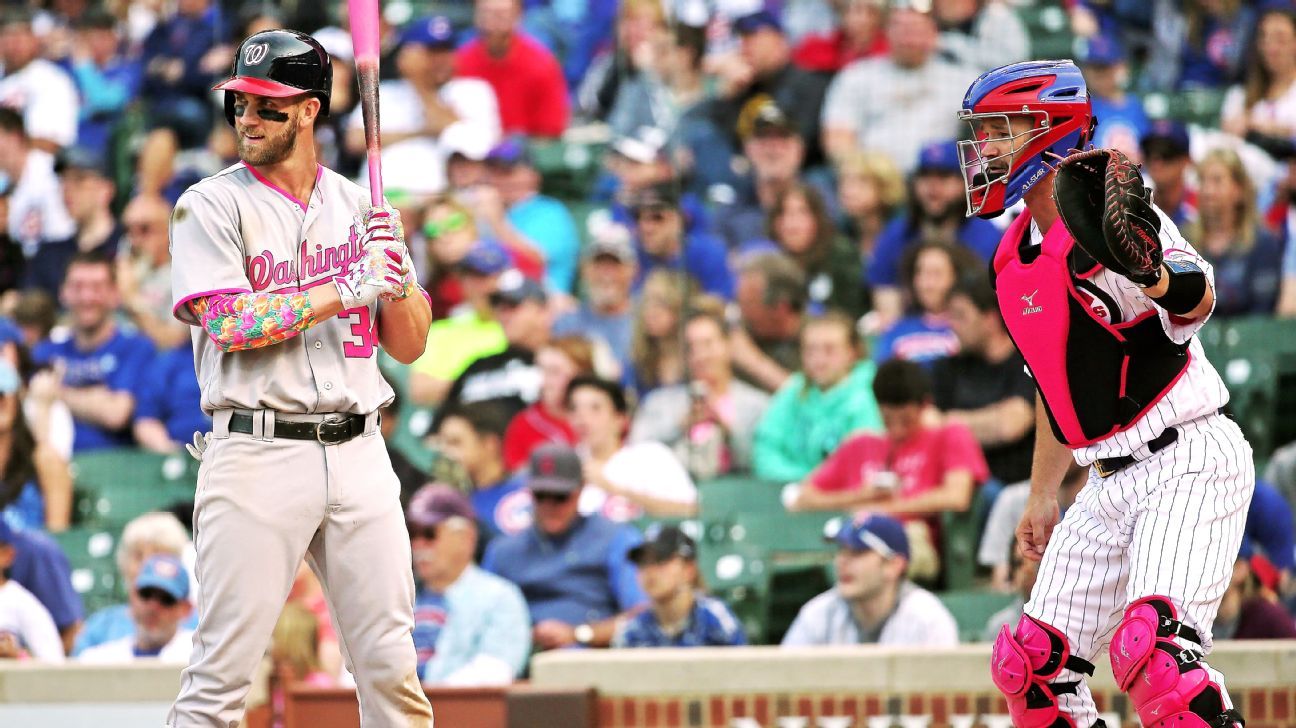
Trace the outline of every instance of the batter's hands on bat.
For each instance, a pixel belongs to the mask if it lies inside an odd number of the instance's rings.
[[[1040,498],[1032,495],[1028,500],[1023,514],[1016,531],[1018,549],[1023,558],[1032,561],[1040,561],[1053,531],[1060,519],[1060,512],[1056,497]]]
[[[344,310],[365,307],[375,302],[383,293],[396,294],[401,292],[403,276],[402,267],[403,254],[398,250],[394,250],[379,242],[374,242],[362,248],[363,256],[354,262],[344,275],[335,276],[333,280]]]
[[[405,239],[401,217],[399,211],[387,205],[379,207],[371,207],[362,211],[356,225],[361,231],[361,240],[363,246],[382,245],[393,259],[399,256],[398,270],[400,281],[399,289],[381,293],[379,297],[384,301],[394,301],[403,300],[413,293],[417,286],[417,279]]]

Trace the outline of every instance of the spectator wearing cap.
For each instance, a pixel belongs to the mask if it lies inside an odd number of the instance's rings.
[[[611,643],[617,622],[647,601],[627,552],[643,540],[633,525],[615,523],[597,514],[582,515],[578,508],[584,480],[580,458],[570,446],[546,445],[533,452],[526,484],[535,501],[535,520],[532,527],[519,533],[494,540],[487,548],[483,567],[517,585],[526,598],[533,626],[533,645],[542,651],[572,646],[606,646]]]
[[[1125,50],[1115,33],[1096,35],[1076,41],[1080,51],[1077,58],[1088,89],[1093,115],[1097,122],[1092,141],[1095,147],[1118,149],[1137,162],[1142,160],[1140,141],[1148,131],[1150,123],[1144,111],[1141,99],[1125,90],[1129,82],[1129,74]]]
[[[609,173],[597,180],[591,198],[594,202],[609,202],[610,225],[605,223],[601,214],[591,215],[586,222],[589,234],[594,238],[613,233],[616,225],[629,229],[633,228],[634,220],[629,205],[644,190],[655,185],[670,183],[680,188],[680,207],[685,215],[686,230],[691,233],[710,231],[712,227],[711,214],[699,196],[686,181],[681,179],[669,157],[670,141],[665,130],[657,127],[640,127],[632,133],[616,137],[609,146],[604,158],[604,165]],[[727,151],[722,154],[727,163],[729,156]]]
[[[740,646],[747,644],[745,632],[740,622],[725,603],[702,592],[697,563],[697,550],[695,542],[677,526],[654,523],[648,527],[644,543],[630,550],[629,558],[637,565],[639,584],[650,600],[650,606],[619,625],[612,644],[614,648]]]
[[[800,67],[810,71],[834,74],[850,63],[860,59],[884,55],[887,51],[887,43],[883,28],[886,0],[836,0],[832,3],[838,20],[832,30],[825,33],[810,34],[803,38],[794,50],[793,61]]]
[[[951,138],[922,146],[912,179],[909,207],[905,214],[894,219],[879,233],[872,256],[865,266],[868,283],[872,286],[875,307],[884,326],[904,312],[900,267],[906,250],[922,241],[938,240],[966,247],[987,262],[991,259],[1001,236],[999,229],[990,221],[966,216],[965,182],[955,142]]]
[[[617,383],[591,375],[574,377],[567,388],[565,400],[569,420],[578,438],[577,449],[583,459],[585,486],[582,492],[580,506],[582,513],[598,513],[614,521],[634,520],[646,515],[660,517],[680,517],[696,515],[698,494],[693,481],[669,448],[657,441],[626,442],[625,437],[630,421],[630,411],[624,388]]]
[[[182,626],[193,610],[188,572],[179,559],[168,555],[154,555],[144,562],[128,594],[129,610],[135,628],[132,635],[86,649],[77,658],[84,663],[116,663],[129,662],[144,658],[156,658],[162,662],[187,664],[192,647],[193,631]]]
[[[799,337],[807,311],[808,299],[805,273],[791,256],[775,251],[766,251],[743,254],[738,261],[735,301],[740,318],[731,335],[735,372],[745,381],[770,392],[779,388],[800,366]]]
[[[552,319],[546,292],[539,282],[525,277],[513,270],[504,273],[489,299],[495,317],[501,325],[508,346],[501,351],[479,357],[467,365],[451,386],[443,401],[445,408],[471,406],[486,402],[499,402],[504,405],[510,419],[539,398],[541,375],[535,364],[535,353],[551,340]]]
[[[0,518],[0,660],[29,657],[43,662],[63,662],[65,658],[65,648],[53,619],[44,605],[29,591],[18,582],[7,577],[6,573],[13,564],[17,554],[14,542],[14,531],[4,520]]]
[[[42,40],[34,32],[32,11],[16,3],[7,5],[0,18],[0,64],[4,68],[0,78],[0,106],[20,110],[25,127],[30,131],[32,148],[50,153],[76,142],[79,104],[77,89],[64,69],[42,57]]]
[[[439,453],[459,465],[472,489],[470,495],[472,507],[478,516],[481,529],[480,546],[484,546],[499,535],[518,533],[532,524],[532,502],[523,476],[508,469],[503,457],[503,439],[510,421],[508,411],[497,402],[470,407],[444,410],[437,427],[435,443]]]
[[[95,252],[114,259],[125,231],[113,213],[112,204],[116,188],[101,152],[84,145],[62,149],[56,158],[54,169],[57,175],[62,202],[75,227],[75,233],[64,240],[48,240],[40,246],[39,253],[28,261],[23,270],[23,288],[36,288],[56,297],[70,260],[77,252]]]
[[[1011,5],[994,0],[933,0],[931,8],[940,30],[938,48],[941,55],[957,65],[982,71],[1029,59],[1030,55],[1030,40],[1025,26]]]
[[[184,526],[175,516],[168,512],[154,511],[136,517],[127,523],[120,535],[114,557],[118,572],[118,583],[125,585],[134,584],[141,572],[143,565],[151,556],[164,555],[182,559],[192,554],[192,546]],[[135,625],[129,604],[119,604],[101,608],[86,619],[84,628],[75,635],[75,644],[70,654],[78,656],[87,649],[134,635]],[[197,614],[191,614],[183,624],[184,629],[195,629],[197,624]]]
[[[224,35],[219,12],[213,12],[214,0],[183,0],[178,3],[174,14],[159,20],[143,41],[140,59],[143,70],[141,92],[148,132],[141,147],[137,169],[137,190],[143,193],[160,194],[171,180],[176,151],[201,148],[206,144],[214,117],[210,90],[221,75],[227,73],[232,59],[229,47],[223,45]]]
[[[935,577],[939,570],[940,520],[942,512],[965,512],[970,506],[975,488],[990,476],[980,445],[965,424],[931,418],[931,380],[919,364],[893,358],[879,366],[872,385],[884,425],[885,434],[861,433],[847,439],[805,479],[790,503],[793,510],[838,510],[865,508],[882,513],[901,514],[914,537],[923,536],[915,546],[913,575],[925,578]]]
[[[779,482],[800,481],[836,449],[843,439],[860,430],[876,432],[882,430],[882,419],[871,389],[876,367],[864,354],[864,346],[854,319],[839,312],[829,312],[806,320],[800,331],[801,370],[793,374],[775,394],[757,426],[753,447],[754,471],[760,479]]]
[[[633,302],[632,291],[637,274],[638,260],[627,231],[618,228],[592,241],[583,251],[580,277],[584,288],[584,297],[576,309],[563,314],[554,323],[554,335],[582,335],[599,341],[606,345],[619,363],[623,372],[628,372],[632,367],[630,354],[633,319]]]
[[[181,345],[191,345],[189,331],[172,315],[171,286],[171,263],[169,228],[172,205],[166,198],[154,195],[136,195],[121,212],[126,244],[123,253],[116,260],[116,274],[123,311],[134,326],[151,340],[157,349],[167,349]]]
[[[566,206],[556,199],[540,193],[541,176],[534,166],[525,138],[510,137],[491,150],[486,159],[488,185],[479,188],[470,199],[486,235],[501,242],[512,249],[528,251],[543,260],[544,280],[547,288],[555,293],[570,294],[574,287],[580,243],[576,224]]]
[[[441,484],[428,484],[415,493],[406,511],[415,573],[419,585],[415,595],[413,639],[418,656],[418,670],[424,685],[475,686],[508,684],[521,675],[530,652],[531,626],[524,597],[515,584],[479,568],[473,561],[477,546],[476,516],[469,500],[454,488]]]
[[[982,447],[990,474],[1004,484],[1029,480],[1033,457],[1035,433],[1035,387],[1022,358],[1005,329],[994,291],[987,277],[977,272],[968,272],[956,281],[947,296],[947,319],[958,340],[959,353],[938,360],[932,365],[933,401],[949,422],[959,422],[969,429]]]
[[[1283,607],[1278,598],[1279,579],[1278,572],[1271,561],[1262,554],[1255,551],[1244,541],[1234,566],[1229,585],[1222,598],[1216,619],[1212,626],[1212,636],[1214,640],[1231,639],[1296,639],[1296,621]]]
[[[1277,576],[1275,590],[1285,600],[1296,596],[1296,521],[1293,517],[1293,506],[1287,502],[1281,491],[1266,479],[1257,480],[1244,529],[1243,544],[1244,548],[1263,554],[1273,566]]]
[[[663,182],[646,188],[630,199],[629,206],[633,218],[638,266],[635,288],[639,289],[650,272],[661,269],[676,271],[693,279],[701,291],[729,300],[734,296],[734,282],[725,245],[720,239],[704,232],[687,230],[686,214],[681,207],[678,191],[673,183]]]
[[[1188,172],[1192,166],[1189,134],[1185,124],[1176,120],[1165,119],[1151,122],[1140,142],[1140,147],[1144,171],[1154,190],[1157,206],[1164,211],[1177,226],[1182,228],[1191,224],[1196,218],[1196,190],[1189,185]]]
[[[1243,83],[1228,89],[1221,111],[1221,128],[1226,132],[1264,146],[1268,138],[1289,142],[1296,134],[1296,75],[1296,9],[1284,3],[1273,3],[1261,15],[1255,32],[1254,49],[1255,57],[1246,67]]]
[[[831,158],[838,159],[857,149],[887,153],[902,171],[908,173],[915,168],[921,148],[927,143],[955,137],[959,132],[955,113],[966,89],[975,76],[977,71],[945,61],[937,52],[939,36],[935,18],[905,2],[890,9],[886,24],[889,52],[887,56],[856,61],[842,70],[831,82],[823,106],[822,120],[824,149]]]
[[[509,423],[503,439],[503,457],[506,468],[511,472],[525,467],[533,449],[547,443],[575,445],[577,436],[568,417],[566,394],[569,384],[574,378],[593,374],[596,368],[596,353],[594,344],[585,336],[575,333],[555,337],[536,352],[536,364],[541,376],[540,395],[536,402],[515,416]]]
[[[772,12],[762,9],[734,20],[733,29],[740,39],[739,54],[723,58],[715,70],[719,82],[718,97],[712,101],[710,115],[715,126],[729,137],[731,148],[737,149],[741,142],[741,128],[744,118],[754,114],[760,106],[772,100],[789,116],[796,131],[806,144],[805,164],[814,165],[824,160],[820,144],[820,117],[827,82],[824,76],[803,70],[792,63],[792,50],[779,20]]]
[[[9,238],[20,246],[24,257],[30,262],[44,242],[71,239],[77,232],[75,223],[64,204],[59,181],[55,171],[55,157],[34,144],[20,111],[0,105],[0,173],[8,178],[7,211],[6,221]]]
[[[69,313],[70,336],[47,339],[33,349],[32,358],[38,365],[51,367],[55,374],[48,385],[53,388],[53,396],[66,404],[75,419],[74,452],[83,452],[132,444],[131,424],[139,381],[154,357],[154,347],[147,337],[123,330],[116,322],[115,316],[120,305],[120,296],[113,262],[94,253],[77,253],[71,261],[60,292],[60,300]]]
[[[474,150],[483,155],[500,140],[500,117],[495,93],[489,84],[478,78],[456,77],[455,30],[446,16],[433,16],[412,20],[400,33],[396,61],[399,79],[382,82],[379,91],[384,106],[381,117],[383,181],[386,187],[417,195],[439,193],[446,187],[445,169],[451,148]],[[360,155],[365,149],[364,126],[360,108],[349,117],[346,141],[349,152]],[[367,170],[362,169],[360,183],[367,179]]]
[[[501,126],[505,134],[522,134],[534,137],[558,138],[567,127],[569,112],[568,91],[561,67],[552,53],[537,41],[521,31],[522,0],[475,0],[475,24],[479,36],[461,46],[456,53],[456,66],[460,76],[485,80],[494,90],[498,102]]]
[[[657,388],[644,398],[633,420],[629,442],[657,441],[671,446],[694,478],[705,479],[726,472],[745,472],[751,469],[754,431],[770,400],[766,393],[736,378],[733,371],[729,326],[722,312],[696,305],[684,315],[683,334],[688,382]]]
[[[815,597],[803,606],[780,644],[786,647],[868,644],[948,648],[958,645],[958,629],[954,617],[935,595],[917,586],[905,577],[910,558],[910,549],[904,526],[888,515],[862,513],[842,523],[832,541],[837,545],[835,561],[836,582],[833,588]]]
[[[38,416],[44,415],[44,419],[29,418],[25,411],[23,386],[17,370],[7,358],[0,358],[0,459],[4,464],[3,475],[0,479],[0,517],[17,529],[63,531],[70,525],[72,510],[72,476],[66,459],[49,440],[49,413],[41,410],[40,403],[32,403]]]
[[[127,107],[138,97],[142,80],[142,69],[139,58],[124,52],[123,36],[118,31],[116,18],[104,10],[90,9],[75,24],[75,41],[67,63],[81,101],[76,139],[78,145],[92,149],[108,149],[112,131],[124,114]]]
[[[447,311],[430,325],[426,350],[410,367],[410,396],[416,404],[435,407],[442,402],[455,380],[477,359],[503,351],[509,344],[489,299],[497,289],[501,276],[512,269],[507,251],[496,243],[477,240],[471,229],[474,223],[465,208],[442,205],[432,211],[425,229],[434,262],[428,290],[433,291],[433,299],[444,307],[453,293],[462,296],[462,302]],[[465,253],[460,253],[464,245],[470,246]],[[462,256],[450,262],[448,256]]]

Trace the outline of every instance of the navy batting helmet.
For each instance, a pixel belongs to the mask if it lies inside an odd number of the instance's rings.
[[[291,30],[268,30],[250,36],[239,46],[231,77],[213,88],[225,91],[225,115],[228,122],[234,125],[233,92],[237,91],[255,95],[274,97],[285,97],[307,93],[319,99],[321,104],[320,115],[328,115],[332,81],[332,68],[329,56],[319,42],[309,35]]]

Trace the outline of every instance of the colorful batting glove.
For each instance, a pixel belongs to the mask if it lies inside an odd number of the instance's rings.
[[[335,276],[333,281],[338,291],[344,310],[368,306],[384,294],[396,294],[401,291],[403,278],[402,265],[403,256],[400,250],[395,250],[380,242],[376,241],[363,248],[363,254],[344,275]]]
[[[401,269],[402,275],[399,291],[385,292],[379,295],[382,301],[398,301],[406,299],[418,289],[417,276],[408,249],[403,245],[399,248],[402,256]]]

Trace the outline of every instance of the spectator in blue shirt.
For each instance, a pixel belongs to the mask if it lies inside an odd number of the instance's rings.
[[[195,432],[204,432],[211,428],[211,418],[201,410],[201,391],[196,378],[191,344],[187,341],[158,355],[141,378],[137,392],[133,433],[140,446],[148,450],[165,453],[177,451],[181,445],[190,441]]]
[[[120,302],[112,261],[94,253],[79,253],[71,260],[60,294],[61,301],[69,314],[71,333],[67,338],[42,340],[33,350],[33,359],[37,364],[50,366],[60,377],[59,396],[72,413],[74,420],[74,453],[104,448],[129,446],[132,442],[130,426],[135,406],[135,394],[140,376],[146,371],[154,356],[154,349],[147,337],[119,329],[113,317]]]
[[[479,188],[471,199],[486,237],[501,242],[510,248],[534,251],[544,262],[546,287],[552,291],[571,294],[575,282],[580,242],[577,227],[569,211],[559,200],[539,193],[541,179],[531,160],[525,141],[514,136],[498,144],[486,157],[489,184]]]
[[[697,550],[694,541],[678,527],[656,523],[649,526],[643,543],[630,550],[629,556],[638,568],[639,583],[650,600],[650,606],[621,624],[613,639],[613,647],[669,647],[740,646],[748,643],[741,623],[722,601],[706,595],[699,590],[699,575],[696,560]]]
[[[947,318],[948,296],[960,277],[979,267],[975,255],[965,248],[940,241],[926,241],[906,250],[902,264],[904,287],[909,306],[908,313],[882,332],[874,348],[873,358],[879,364],[893,358],[899,358],[929,366],[936,360],[959,353],[959,341]]]
[[[125,110],[139,95],[142,78],[142,70],[139,59],[122,53],[122,39],[117,30],[117,19],[104,10],[90,9],[76,23],[76,40],[67,64],[81,98],[80,115],[77,138],[78,145],[93,149],[107,149],[112,131],[123,115]]]
[[[31,592],[50,614],[62,638],[65,651],[71,646],[80,629],[84,611],[82,600],[71,583],[71,570],[67,557],[56,543],[47,535],[39,531],[13,529],[0,518],[0,543],[8,543],[14,550],[13,560],[8,569],[9,578]]]
[[[450,485],[428,484],[414,494],[406,511],[415,573],[420,584],[415,596],[413,639],[418,656],[419,675],[425,684],[464,686],[507,684],[521,674],[531,649],[530,622],[524,597],[513,583],[478,568],[473,562],[477,539],[476,517],[469,499]]]
[[[495,539],[488,547],[482,566],[517,585],[527,600],[533,625],[533,641],[537,649],[544,650],[575,646],[608,646],[611,642],[617,621],[648,600],[637,582],[636,570],[626,553],[643,539],[633,526],[614,523],[598,515],[581,516],[578,507],[584,480],[580,458],[572,448],[560,445],[545,445],[533,451],[527,485],[536,502],[534,527],[520,533]]]
[[[578,308],[559,317],[554,324],[554,336],[577,335],[599,340],[606,344],[619,363],[623,374],[632,369],[630,354],[633,319],[633,302],[631,291],[636,276],[637,258],[635,250],[627,238],[611,234],[607,238],[593,240],[585,249],[581,269],[586,298]]]
[[[630,203],[634,220],[639,267],[635,284],[636,291],[650,272],[659,269],[682,270],[694,279],[701,291],[730,301],[734,294],[734,275],[728,264],[726,247],[720,239],[703,232],[687,232],[675,183],[667,182],[653,185],[639,192]]]
[[[1082,51],[1077,59],[1081,66],[1088,89],[1094,117],[1098,120],[1092,141],[1096,147],[1118,149],[1137,161],[1141,158],[1140,140],[1147,133],[1150,123],[1143,109],[1142,99],[1125,91],[1129,73],[1124,50],[1116,36],[1099,34],[1080,41]]]
[[[510,412],[499,403],[487,401],[465,406],[455,406],[444,412],[437,428],[437,444],[440,452],[460,465],[472,486],[471,503],[483,530],[483,541],[488,543],[497,536],[521,533],[532,525],[532,500],[522,477],[508,472],[503,455],[503,439],[511,418]]]
[[[904,307],[901,289],[900,265],[907,248],[921,241],[942,240],[968,247],[988,263],[1001,237],[1001,232],[992,222],[975,217],[966,218],[965,183],[956,146],[953,141],[931,143],[922,148],[912,180],[909,211],[888,224],[878,236],[872,258],[866,266],[868,282],[873,287],[874,305],[884,324],[893,321],[902,314]]]

